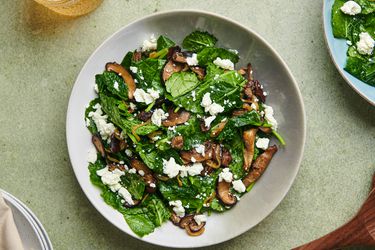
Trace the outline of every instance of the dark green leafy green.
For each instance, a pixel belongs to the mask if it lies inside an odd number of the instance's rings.
[[[130,51],[125,55],[125,56],[122,61],[121,64],[124,68],[129,69],[130,65],[131,67],[132,61],[132,60],[134,52]]]
[[[193,32],[184,38],[182,45],[184,49],[197,52],[205,48],[215,46],[216,43],[218,39],[211,34],[207,32],[199,31],[195,31]]]
[[[139,88],[144,89],[145,91],[150,88],[152,88],[159,91],[161,95],[163,95],[165,91],[161,81],[161,75],[160,73],[166,61],[163,59],[158,59],[148,58],[143,60],[139,62],[133,63],[132,66],[137,68],[137,73],[133,72],[133,76],[134,76],[137,82],[136,84],[138,89]]]
[[[373,55],[372,57],[359,54],[354,46],[351,46],[348,51],[348,56],[347,63],[345,67],[345,70],[356,77],[369,84],[370,85],[375,86],[375,56]]]
[[[263,124],[263,123],[259,114],[259,113],[254,110],[252,110],[250,111],[245,113],[245,114],[231,118],[231,119],[233,122],[234,127],[242,127],[248,125],[258,126],[262,126]]]
[[[121,177],[121,181],[124,187],[128,188],[127,189],[134,199],[138,200],[142,199],[145,189],[145,184],[142,178],[137,174],[127,172]]]
[[[109,72],[105,71],[103,74],[99,74],[95,76],[96,80],[96,84],[98,85],[99,92],[104,92],[108,91],[114,95],[124,100],[128,100],[128,88],[126,84],[124,82],[122,77],[121,77],[117,74],[113,72]]]
[[[173,41],[169,38],[167,36],[161,35],[157,40],[157,50],[159,51],[163,49],[171,47],[175,45],[175,42]]]
[[[178,72],[178,73],[171,74],[173,75],[166,81],[165,85],[166,87],[166,91],[171,94],[172,97],[175,98],[181,96],[194,89],[200,83],[195,73],[191,72]]]
[[[91,133],[92,134],[96,134],[98,131],[96,126],[95,123],[92,118],[87,115],[91,112],[95,112],[95,109],[93,108],[96,104],[100,103],[100,99],[98,98],[96,98],[90,102],[88,107],[86,108],[85,113],[85,122],[87,127]],[[88,121],[90,122],[87,122]]]
[[[235,53],[226,49],[222,48],[219,48],[211,47],[209,48],[205,48],[201,51],[199,52],[197,56],[199,64],[200,65],[204,66],[208,64],[213,62],[218,57],[222,59],[228,59],[234,63],[235,64],[239,61],[239,56]]]

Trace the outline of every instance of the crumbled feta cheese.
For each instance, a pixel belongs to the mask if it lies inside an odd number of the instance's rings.
[[[182,203],[181,200],[176,200],[174,201],[170,201],[169,204],[171,206],[173,206],[173,210],[179,218],[180,217],[184,217],[185,215],[185,210],[183,206],[182,207]]]
[[[165,112],[163,111],[165,110],[160,109],[156,109],[153,113],[151,117],[151,119],[152,123],[158,126],[162,126],[161,125],[162,120],[168,119],[167,118],[169,114]]]
[[[137,172],[137,170],[135,168],[131,168],[128,172],[132,174],[136,174]]]
[[[170,126],[172,127],[168,127],[168,130],[175,132],[176,132],[176,126]]]
[[[99,93],[98,85],[96,84],[94,84],[94,89],[96,93]]]
[[[352,44],[353,43],[349,40],[347,40],[346,44],[347,42],[347,45],[351,46]]]
[[[355,15],[361,13],[362,9],[360,5],[354,1],[348,1],[340,8],[343,13],[350,15]]]
[[[88,127],[92,124],[91,123],[90,119],[86,118],[85,121],[86,123],[86,127]]]
[[[218,57],[212,62],[216,65],[224,69],[232,70],[234,69],[234,65],[233,62],[228,59],[222,59],[219,57]]]
[[[135,74],[137,74],[138,70],[138,68],[133,66],[130,66],[129,68],[131,71],[132,72]]]
[[[209,128],[212,122],[215,120],[216,116],[211,116],[204,119],[205,125],[205,127]]]
[[[157,40],[154,34],[152,34],[148,40],[144,40],[142,48],[142,51],[155,50],[157,47]]]
[[[207,216],[203,214],[199,214],[201,215],[196,215],[195,214],[194,219],[198,226],[202,224],[202,223],[207,221]]]
[[[119,197],[120,195],[123,199],[124,197],[125,202],[129,204],[130,205],[134,205],[134,202],[131,195],[127,189],[123,187],[121,187],[118,191]]]
[[[146,93],[143,89],[139,89],[137,88],[134,93],[135,100],[138,102],[142,102],[148,104],[152,103],[154,101],[159,98],[160,91],[152,89],[147,89],[147,91]]]
[[[172,156],[168,161],[164,159],[163,160],[163,173],[167,175],[168,175],[169,178],[173,178],[177,176],[182,168],[182,166],[176,163],[175,159]]]
[[[254,102],[253,104],[252,102],[251,107],[254,111],[255,109],[256,111],[257,107]]]
[[[263,94],[265,96],[269,95],[268,94],[268,93],[264,91]]]
[[[194,147],[197,153],[202,154],[200,155],[205,156],[205,146],[201,144],[197,145],[194,145]]]
[[[103,184],[110,186],[108,187],[115,186],[121,181],[120,177],[125,174],[123,172],[119,170],[117,171],[110,171],[109,172],[108,167],[105,168],[97,171],[98,176],[101,176],[101,181],[102,179]]]
[[[267,121],[267,122],[271,124],[273,129],[276,130],[277,130],[278,124],[276,120],[273,115],[274,115],[274,111],[272,107],[267,105],[263,104],[264,110],[264,114],[265,118]]]
[[[191,95],[193,99],[193,101],[196,101],[196,92],[193,90],[191,93]]]
[[[246,191],[246,188],[243,182],[241,181],[243,180],[236,180],[232,182],[233,188],[236,191],[240,193],[242,193]]]
[[[123,161],[119,161],[119,165],[120,163],[122,165],[126,163]]]
[[[199,175],[202,171],[204,169],[202,164],[200,163],[194,163],[193,165],[188,167],[187,169],[188,173],[190,176],[194,176]]]
[[[268,148],[270,140],[267,138],[259,138],[256,142],[256,147],[261,149],[266,150]]]
[[[193,53],[191,57],[187,57],[186,60],[187,64],[190,66],[194,66],[198,65],[198,63],[197,54],[195,53]]]
[[[195,163],[196,161],[197,160],[193,157],[191,157],[191,162]]]
[[[118,91],[119,91],[119,84],[116,80],[113,87]]]
[[[148,185],[152,188],[156,188],[156,187],[155,183],[151,183]]]
[[[146,173],[142,170],[139,170],[138,173],[140,176],[144,176],[145,174]]]
[[[97,159],[97,152],[95,148],[90,148],[90,150],[88,152],[88,157],[87,161],[90,163],[95,163]]]
[[[359,34],[360,39],[356,45],[357,45],[357,49],[360,54],[365,55],[371,55],[373,51],[375,45],[375,41],[374,40],[370,35],[370,34],[366,32],[363,32]]]
[[[129,105],[131,109],[132,110],[136,110],[136,105],[134,103],[130,102]]]
[[[108,123],[107,120],[108,116],[107,115],[103,115],[103,112],[99,103],[98,103],[92,108],[96,109],[95,111],[91,111],[88,115],[88,117],[92,118],[102,138],[105,140],[109,139],[112,134],[114,133],[115,127],[112,123]]]
[[[224,168],[220,174],[219,175],[219,182],[223,181],[223,180],[227,182],[232,182],[233,178],[233,174],[231,173],[229,168]]]
[[[132,151],[128,149],[127,150],[126,148],[125,153],[128,157],[131,157],[132,155]]]
[[[209,112],[212,116],[214,116],[224,111],[224,109],[220,104],[214,103],[212,101],[210,95],[210,93],[205,93],[203,97],[201,102],[201,106],[205,108],[205,112]]]

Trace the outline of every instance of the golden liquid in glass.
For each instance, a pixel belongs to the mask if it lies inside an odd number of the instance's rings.
[[[102,2],[104,0],[35,0],[35,1],[52,10],[60,14],[68,16],[78,16],[86,14],[92,11],[98,7]]]

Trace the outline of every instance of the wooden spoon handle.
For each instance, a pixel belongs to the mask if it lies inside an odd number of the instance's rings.
[[[346,224],[332,232],[318,239],[304,245],[294,248],[294,250],[330,250],[342,248],[350,246],[356,246],[360,245],[365,246],[370,244],[374,241],[361,220],[356,216],[350,221]]]

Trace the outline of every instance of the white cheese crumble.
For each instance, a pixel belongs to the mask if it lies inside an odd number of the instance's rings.
[[[219,57],[218,57],[212,62],[216,65],[224,69],[232,70],[234,69],[234,65],[233,62],[228,59],[222,59]]]
[[[198,63],[197,54],[195,53],[193,53],[191,57],[187,57],[186,60],[187,64],[190,66],[194,66],[198,65]]]
[[[103,115],[103,112],[99,103],[98,103],[92,108],[96,109],[95,111],[91,111],[88,115],[88,117],[92,118],[101,136],[104,140],[110,139],[110,136],[114,133],[115,127],[112,123],[108,123],[107,120],[108,116],[107,115]]]
[[[163,173],[167,175],[168,175],[169,178],[173,178],[177,176],[182,168],[182,166],[176,163],[175,159],[172,156],[168,161],[164,159],[163,160]]]
[[[137,74],[138,70],[138,68],[133,66],[130,66],[129,68],[131,71],[132,72],[135,74]]]
[[[132,174],[136,174],[137,172],[137,170],[135,168],[131,168],[128,172]]]
[[[193,101],[196,101],[196,92],[193,90],[191,93],[191,95],[193,99]]]
[[[90,163],[95,163],[97,159],[97,152],[95,148],[90,148],[88,152],[88,156],[87,161]]]
[[[116,80],[113,87],[118,91],[119,91],[119,84]]]
[[[216,116],[211,116],[204,119],[205,125],[205,127],[209,128],[212,122],[215,120]]]
[[[371,55],[373,51],[375,45],[375,41],[374,40],[370,35],[370,34],[366,32],[363,32],[359,34],[360,39],[356,45],[357,45],[357,49],[360,54],[365,55]]]
[[[243,182],[241,181],[243,180],[236,180],[232,182],[233,188],[236,191],[240,193],[242,193],[246,191],[246,188]]]
[[[86,118],[85,121],[86,123],[86,127],[88,127],[92,124],[91,123],[90,119]]]
[[[191,157],[191,162],[195,163],[196,161],[197,160],[193,157]]]
[[[266,150],[268,148],[270,140],[267,138],[259,138],[256,142],[256,147],[261,149]]]
[[[198,175],[202,172],[204,168],[202,164],[203,163],[194,163],[194,164],[188,167],[187,168],[188,173],[190,176],[194,176]]]
[[[125,153],[128,157],[131,157],[132,155],[132,151],[128,149],[127,150],[126,148]]]
[[[151,183],[148,185],[152,188],[156,188],[156,184],[155,183]]]
[[[276,120],[273,115],[274,115],[274,111],[272,107],[267,105],[263,104],[264,110],[264,116],[268,123],[270,123],[273,129],[276,130],[277,130],[278,124]]]
[[[210,95],[210,93],[205,93],[203,97],[201,102],[201,106],[205,108],[205,112],[209,112],[212,116],[214,116],[224,111],[224,107],[223,107],[219,104],[212,102]]]
[[[181,200],[176,200],[174,201],[170,201],[169,204],[171,206],[173,206],[173,210],[179,218],[180,217],[184,217],[185,215],[185,210],[183,206],[182,207],[182,203]]]
[[[143,89],[139,89],[137,88],[134,93],[135,100],[138,102],[142,102],[148,104],[152,103],[153,102],[160,97],[160,92],[157,90],[151,89],[147,89],[147,91],[146,93]]]
[[[134,200],[133,202],[132,197],[128,190],[124,187],[121,187],[118,191],[119,196],[121,196],[124,200],[124,201],[130,205],[134,205]]]
[[[142,51],[155,50],[157,47],[157,40],[154,34],[152,34],[148,40],[144,40],[142,48]]]
[[[167,118],[169,114],[165,112],[163,111],[165,110],[160,109],[156,109],[153,113],[151,117],[151,119],[152,123],[158,126],[162,126],[161,125],[162,120],[168,119]]]
[[[98,85],[96,84],[94,84],[94,89],[96,93],[99,93]]]
[[[138,173],[140,176],[144,176],[145,174],[146,173],[142,170],[139,170]]]
[[[219,182],[223,181],[224,180],[226,182],[232,182],[233,178],[233,174],[231,173],[229,168],[224,168],[220,174],[219,175]]]
[[[205,146],[201,144],[197,145],[194,145],[194,147],[197,153],[202,154],[200,155],[205,156]]]
[[[120,181],[121,181],[120,177],[125,174],[124,173],[118,169],[113,170],[115,171],[109,171],[108,166],[104,168],[97,171],[97,175],[100,176],[103,183],[103,184],[108,185],[112,192],[117,192],[121,187]]]
[[[340,8],[343,13],[350,15],[355,15],[361,13],[362,9],[360,5],[354,1],[348,1]]]
[[[197,225],[201,225],[202,223],[207,221],[207,216],[203,214],[199,214],[201,215],[196,215],[195,214],[194,219],[197,224]]]
[[[130,102],[129,105],[132,110],[136,110],[136,105],[134,103]]]

